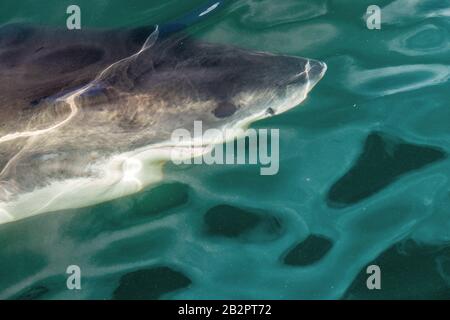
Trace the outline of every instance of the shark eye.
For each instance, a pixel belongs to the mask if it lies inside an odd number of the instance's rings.
[[[217,107],[213,110],[213,114],[218,118],[223,118],[228,117],[232,115],[236,112],[237,108],[235,105],[229,102],[220,102]]]
[[[270,106],[267,110],[266,108],[266,113],[270,115],[271,116],[272,116],[276,113],[275,112]]]

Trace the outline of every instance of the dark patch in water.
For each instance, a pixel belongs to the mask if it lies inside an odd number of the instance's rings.
[[[327,202],[330,207],[343,207],[354,204],[373,195],[393,182],[401,176],[435,162],[444,159],[447,153],[436,147],[417,145],[411,144],[394,137],[384,134],[375,132],[370,134],[365,143],[363,151],[353,167],[330,188],[327,197]]]
[[[257,241],[272,240],[281,234],[281,225],[278,219],[262,212],[253,212],[228,205],[218,205],[208,210],[204,217],[204,221],[206,229],[206,234],[231,238],[239,238],[246,241]]]
[[[368,263],[360,272],[351,285],[343,297],[343,299],[385,299],[389,300],[396,299],[414,300],[431,299],[450,299],[450,285],[448,281],[450,274],[450,246],[427,246],[420,245],[411,240],[397,244],[389,248],[373,261]],[[381,290],[371,290],[367,289],[366,282],[370,275],[365,272],[368,265],[379,265],[381,273]]]
[[[16,297],[12,299],[16,300],[33,300],[38,299],[50,291],[47,287],[40,285],[38,286],[37,286],[25,289],[23,292],[19,293],[20,294]]]
[[[188,287],[192,283],[190,279],[180,272],[175,271],[168,267],[163,266],[140,270],[126,274],[120,279],[120,283],[113,294],[113,299],[124,300],[151,300],[160,299],[163,295],[173,291]]]
[[[318,261],[323,258],[332,247],[333,245],[332,241],[329,239],[320,235],[309,235],[307,238],[298,244],[287,253],[284,258],[284,264],[288,265],[297,266],[305,266],[310,265]]]

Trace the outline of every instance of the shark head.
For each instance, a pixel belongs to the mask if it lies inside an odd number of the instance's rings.
[[[165,140],[172,130],[179,128],[192,129],[193,121],[202,121],[205,128],[221,129],[247,126],[255,121],[283,113],[300,104],[325,74],[327,67],[325,63],[312,59],[245,50],[227,45],[200,42],[183,37],[173,37],[159,40],[156,30],[147,40],[142,49],[134,55],[119,62],[103,72],[93,84],[81,94],[82,104],[91,106],[90,109],[95,110],[95,106],[109,104],[108,111],[122,109],[122,118],[118,117],[117,121],[128,121],[132,113],[133,123],[140,123],[134,130],[144,132],[159,130],[158,138],[148,137],[147,141]],[[128,132],[133,129],[125,124]]]
[[[202,118],[206,117],[217,126],[227,123],[244,122],[250,123],[256,120],[282,113],[298,105],[306,98],[307,94],[318,82],[323,76],[327,68],[324,62],[304,58],[249,51],[230,46],[185,40],[181,40],[174,43],[163,44],[164,50],[158,49],[159,54],[153,55],[154,59],[153,69],[143,80],[142,84],[151,92],[156,86],[160,92],[164,92],[164,87],[170,88],[172,99],[179,101],[186,101],[185,111],[181,105],[181,113],[189,112],[189,102],[206,106]]]

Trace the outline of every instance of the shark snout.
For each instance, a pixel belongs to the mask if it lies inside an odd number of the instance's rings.
[[[317,60],[309,59],[302,66],[299,70],[283,83],[283,85],[300,85],[305,84],[312,89],[312,87],[320,81],[324,75],[327,69],[327,65],[323,62]]]
[[[327,65],[323,62],[316,60],[314,60],[310,59],[308,64],[309,68],[307,67],[306,69],[308,73],[308,77],[310,82],[311,82],[311,85],[314,85],[321,80],[325,73],[327,69]]]

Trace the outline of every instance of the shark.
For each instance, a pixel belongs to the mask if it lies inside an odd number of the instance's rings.
[[[209,16],[219,9],[223,3],[215,1],[172,23],[131,28],[104,30],[100,29],[72,30],[22,24],[7,24],[0,27],[0,223],[7,223],[39,214],[92,205],[135,193],[164,179],[163,167],[176,149],[185,147],[170,140],[174,129],[183,128],[193,131],[194,121],[202,121],[203,127],[224,130],[245,128],[256,121],[283,113],[299,105],[325,74],[327,67],[324,62],[313,59],[248,50],[225,44],[203,42],[188,36],[183,30],[187,25]],[[224,141],[203,141],[196,150],[201,154],[209,150],[207,145],[216,144]]]

